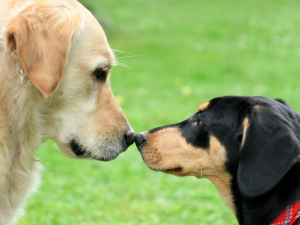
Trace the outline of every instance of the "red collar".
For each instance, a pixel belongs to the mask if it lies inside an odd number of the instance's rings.
[[[294,223],[300,216],[300,199],[292,205],[287,206],[284,211],[280,212],[282,213],[269,225],[290,225],[294,224]]]

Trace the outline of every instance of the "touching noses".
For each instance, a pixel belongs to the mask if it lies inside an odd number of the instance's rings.
[[[140,133],[135,136],[135,142],[137,147],[139,151],[141,151],[143,146],[145,145],[146,141],[146,136],[144,132]]]
[[[135,133],[131,131],[127,132],[124,136],[126,143],[128,146],[128,147],[134,143],[135,139]]]

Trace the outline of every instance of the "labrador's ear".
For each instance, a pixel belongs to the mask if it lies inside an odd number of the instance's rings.
[[[300,154],[299,142],[296,137],[291,123],[284,116],[280,111],[274,108],[265,106],[251,106],[248,115],[243,122],[244,129],[242,145],[240,155],[238,170],[238,185],[241,192],[244,196],[251,198],[256,197],[265,193],[272,189],[283,177],[291,167],[295,158]]]
[[[6,34],[8,48],[12,51],[17,51],[21,64],[27,76],[33,85],[40,90],[45,97],[50,97],[55,91],[58,86],[60,80],[67,60],[71,39],[80,24],[80,16],[74,13],[69,9],[61,5],[36,5],[34,6],[28,6],[25,8],[11,19],[8,24]]]

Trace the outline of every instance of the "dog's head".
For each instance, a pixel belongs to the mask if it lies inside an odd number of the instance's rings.
[[[7,51],[15,53],[25,75],[31,85],[21,87],[30,98],[26,99],[27,115],[35,113],[29,126],[33,127],[36,123],[45,127],[37,128],[42,131],[44,137],[54,139],[64,154],[70,157],[88,157],[105,161],[114,159],[134,141],[134,134],[124,114],[112,93],[110,86],[110,72],[115,62],[115,57],[107,41],[104,31],[91,13],[75,0],[60,1],[56,0],[30,0],[26,1],[12,1],[8,9],[10,13],[6,20],[6,39]],[[15,66],[12,62],[11,68]]]
[[[220,97],[201,105],[196,113],[188,119],[180,123],[161,127],[136,135],[136,143],[144,161],[148,167],[156,171],[161,171],[179,176],[189,176],[204,177],[210,179],[221,192],[225,192],[228,201],[232,201],[231,185],[235,182],[241,195],[252,198],[259,196],[271,190],[278,183],[291,167],[296,159],[300,155],[299,140],[299,130],[300,120],[298,114],[281,100],[273,100],[262,97]]]

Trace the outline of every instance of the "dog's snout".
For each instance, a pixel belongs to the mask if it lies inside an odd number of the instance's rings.
[[[129,146],[133,144],[135,140],[135,133],[131,131],[129,132],[128,132],[124,135],[126,142],[127,145]]]
[[[143,146],[146,142],[146,137],[144,133],[145,132],[141,133],[140,133],[136,135],[135,140],[136,145],[139,150],[140,152]]]

